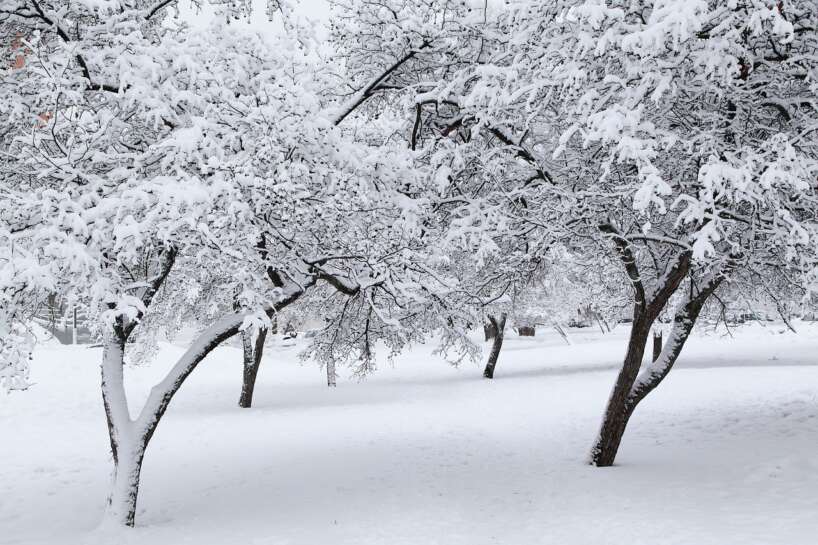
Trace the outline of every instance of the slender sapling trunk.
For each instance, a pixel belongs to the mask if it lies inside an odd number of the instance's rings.
[[[242,331],[241,335],[242,339],[243,355],[243,377],[240,398],[238,403],[240,408],[250,408],[252,404],[255,384],[263,353],[267,330],[266,328],[261,328],[254,332],[249,328]]]
[[[486,378],[492,379],[502,346],[504,337],[504,333],[507,317],[506,313],[502,313],[498,319],[493,316],[489,316],[490,323],[496,333],[483,375]]]

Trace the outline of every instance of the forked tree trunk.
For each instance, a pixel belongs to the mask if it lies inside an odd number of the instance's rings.
[[[128,333],[122,334],[122,327],[104,343],[101,371],[101,382],[103,401],[108,425],[110,442],[114,463],[114,469],[104,524],[134,526],[142,462],[148,445],[160,421],[176,393],[190,374],[209,353],[227,339],[238,333],[246,315],[239,312],[225,316],[203,331],[174,365],[163,379],[152,388],[137,418],[131,419],[124,384],[124,348]],[[275,310],[282,308],[302,293],[296,292],[279,302]]]
[[[255,384],[263,353],[264,345],[267,333],[267,328],[261,328],[253,336],[253,332],[248,329],[241,332],[243,351],[243,378],[241,392],[239,402],[239,407],[244,408],[250,408],[252,404]]]
[[[639,402],[658,386],[671,370],[692,330],[704,304],[721,282],[722,276],[709,276],[696,293],[689,294],[687,300],[679,305],[674,314],[673,325],[668,341],[653,362],[639,374],[642,356],[648,339],[651,324],[643,316],[635,320],[624,364],[611,395],[600,432],[591,454],[591,463],[596,466],[605,467],[613,465],[629,419]]]
[[[663,335],[662,331],[654,331],[653,336],[653,348],[652,361],[657,361],[662,351],[663,339]]]
[[[490,323],[496,333],[483,375],[486,378],[492,379],[494,374],[495,369],[503,343],[505,326],[507,317],[506,313],[502,313],[498,320],[493,316],[489,316]]]
[[[134,526],[142,463],[147,447],[170,403],[187,378],[211,351],[239,332],[247,317],[245,313],[235,312],[221,317],[201,332],[161,380],[153,386],[137,417],[131,419],[124,381],[125,346],[132,332],[139,325],[139,320],[132,320],[123,315],[117,316],[112,328],[105,333],[101,366],[101,388],[114,466],[104,524]],[[175,262],[176,248],[170,247],[161,252],[162,262],[159,274],[152,278],[140,298],[144,307],[148,307],[157,291],[161,288]],[[282,292],[277,302],[263,310],[270,318],[303,295],[304,285]],[[109,303],[108,310],[114,309],[114,305]]]
[[[610,236],[634,291],[634,302],[632,328],[625,357],[608,402],[598,437],[591,451],[590,463],[597,466],[609,466],[613,464],[632,409],[628,406],[632,387],[637,378],[652,324],[688,273],[692,257],[691,253],[688,249],[677,254],[660,279],[655,291],[648,297],[637,262],[629,240],[621,235],[614,224],[604,224],[599,227],[601,232]]]

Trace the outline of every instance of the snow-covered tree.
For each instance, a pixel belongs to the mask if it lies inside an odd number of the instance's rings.
[[[786,277],[802,280],[815,261],[815,233],[816,127],[816,12],[811,1],[742,0],[714,2],[564,0],[556,2],[485,3],[482,10],[448,11],[449,2],[435,2],[434,12],[451,14],[430,43],[452,44],[439,55],[417,51],[395,96],[402,97],[412,146],[423,147],[442,184],[440,203],[451,217],[452,236],[469,237],[480,255],[495,252],[515,260],[515,244],[497,244],[503,236],[536,240],[541,249],[560,242],[581,259],[617,259],[633,296],[633,326],[623,366],[611,396],[592,460],[597,465],[612,465],[628,420],[639,401],[661,382],[677,358],[703,305],[721,284],[742,282],[750,271],[767,279]],[[410,24],[422,28],[405,2],[378,2],[371,12],[377,14],[388,8],[394,13],[390,32],[362,30],[366,44],[388,35],[388,44],[411,42]],[[644,351],[653,324],[664,310],[672,315],[674,325],[660,357],[640,374]],[[678,305],[672,311],[665,308],[677,293]]]
[[[416,168],[410,149],[353,126],[346,130],[337,125],[361,104],[357,97],[343,101],[328,90],[337,82],[311,51],[308,32],[263,39],[220,21],[204,31],[194,31],[165,15],[175,2],[133,2],[128,5],[3,0],[3,21],[21,29],[27,62],[1,73],[4,115],[3,150],[2,236],[7,243],[1,256],[4,330],[16,333],[3,339],[4,382],[14,385],[24,375],[25,345],[18,340],[28,307],[54,293],[85,304],[103,341],[102,387],[115,467],[107,517],[120,524],[133,525],[142,459],[151,437],[179,387],[214,347],[242,331],[255,343],[274,315],[320,284],[344,296],[330,311],[330,325],[317,338],[313,351],[324,364],[371,357],[375,341],[383,338],[393,350],[443,325],[456,332],[460,317],[441,309],[446,282],[429,282],[428,272],[417,264],[434,261],[433,229],[425,216],[428,177]],[[203,328],[185,353],[153,389],[136,417],[130,415],[124,385],[125,361],[149,356],[152,339],[192,321]]]
[[[815,131],[816,12],[811,2],[736,1],[732,2],[588,1],[572,0],[548,3],[518,2],[497,11],[481,61],[429,84],[421,98],[456,109],[458,130],[468,132],[467,147],[458,146],[453,156],[462,157],[478,134],[529,167],[529,174],[499,188],[502,197],[526,203],[515,215],[582,248],[578,255],[603,255],[607,247],[621,263],[633,292],[633,327],[622,369],[612,393],[592,460],[597,465],[612,465],[628,419],[639,401],[661,382],[674,363],[705,301],[724,282],[739,278],[741,270],[758,270],[774,276],[790,269],[804,271],[814,260],[816,146],[810,135]],[[650,328],[675,293],[685,293],[674,313],[674,328],[659,360],[639,374]],[[474,152],[468,160],[480,161]]]
[[[604,297],[592,310],[611,313],[629,289],[634,326],[591,458],[595,465],[612,465],[631,413],[670,371],[703,308],[717,290],[792,283],[808,294],[816,269],[816,232],[818,17],[811,0],[772,1],[566,0],[475,4],[452,0],[337,2],[328,57],[307,29],[286,24],[276,36],[259,37],[226,22],[246,12],[252,3],[213,1],[228,16],[199,32],[173,17],[176,1],[83,2],[0,0],[0,27],[8,38],[9,60],[0,70],[0,385],[25,389],[30,338],[25,323],[44,300],[55,295],[83,304],[103,345],[102,388],[115,467],[108,517],[121,524],[133,524],[142,458],[155,429],[182,383],[214,347],[241,332],[246,353],[242,403],[249,406],[265,333],[278,312],[297,304],[325,321],[306,353],[327,367],[330,384],[336,363],[350,363],[360,375],[373,370],[376,345],[394,352],[437,331],[444,346],[471,353],[466,333],[488,312],[553,314]],[[201,332],[132,418],[124,389],[125,363],[149,358],[156,336],[169,335],[184,324],[196,324]],[[661,313],[672,316],[670,337],[654,363],[641,365],[650,332]],[[270,13],[288,10],[274,1]],[[559,302],[548,294],[565,289]]]

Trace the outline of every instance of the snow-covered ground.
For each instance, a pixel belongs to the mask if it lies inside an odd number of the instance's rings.
[[[43,346],[35,356],[32,390],[0,398],[0,543],[200,545],[333,544],[423,545],[534,544],[691,545],[814,544],[818,538],[818,387],[818,326],[798,324],[799,335],[785,332],[782,325],[753,325],[734,332],[734,338],[699,334],[690,341],[676,370],[636,411],[614,468],[598,469],[584,464],[625,345],[626,327],[604,336],[592,330],[574,330],[570,347],[549,331],[531,340],[509,335],[493,381],[482,379],[479,365],[450,366],[421,346],[361,383],[342,379],[337,389],[327,389],[321,370],[296,360],[297,346],[268,345],[252,410],[239,410],[240,352],[228,346],[217,350],[189,379],[171,406],[147,452],[135,529],[113,534],[95,530],[103,509],[110,468],[107,435],[98,384],[99,348]],[[135,406],[182,348],[166,346],[156,364],[127,372]]]

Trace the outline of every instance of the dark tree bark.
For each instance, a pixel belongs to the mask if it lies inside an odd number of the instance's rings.
[[[654,331],[653,338],[653,348],[652,361],[657,361],[662,351],[663,339],[663,333],[660,331]]]
[[[489,322],[484,324],[484,329],[485,341],[489,341],[497,336],[497,331],[496,322],[492,320],[489,316]]]
[[[710,276],[697,287],[692,287],[687,299],[675,310],[672,329],[667,343],[663,347],[660,356],[639,375],[632,388],[629,400],[630,410],[632,411],[640,401],[656,388],[672,369],[697,320],[704,305],[723,280],[723,276],[719,275]]]
[[[518,335],[521,336],[530,337],[534,337],[535,335],[535,327],[531,326],[519,326],[518,329]]]
[[[662,278],[650,301],[648,300],[642,278],[629,242],[613,226],[605,225],[600,228],[603,232],[611,236],[634,291],[633,322],[625,357],[608,402],[599,434],[591,452],[590,463],[596,466],[605,467],[613,464],[633,407],[629,406],[631,391],[639,372],[652,325],[665,305],[688,273],[691,261],[691,252],[685,251],[678,254]]]
[[[239,402],[239,407],[244,408],[250,408],[252,404],[255,384],[263,353],[264,345],[267,333],[267,329],[263,328],[258,331],[255,341],[249,332],[245,330],[241,333],[243,349],[243,378],[241,392]]]
[[[483,375],[486,378],[492,379],[494,374],[495,369],[503,343],[505,326],[507,317],[506,313],[502,313],[498,319],[493,316],[489,316],[490,323],[496,333]]]
[[[718,286],[722,278],[720,274],[708,276],[700,286],[691,285],[686,301],[677,308],[674,314],[674,325],[669,339],[654,362],[640,376],[639,371],[652,325],[669,299],[689,272],[690,255],[686,252],[677,256],[677,260],[663,277],[664,282],[660,285],[651,301],[645,302],[644,291],[633,261],[623,259],[636,291],[633,326],[624,362],[610,397],[598,438],[591,452],[591,463],[602,468],[613,465],[629,419],[639,402],[663,380],[677,359],[705,302]]]
[[[636,378],[639,370],[650,330],[650,323],[643,316],[634,321],[624,361],[608,403],[597,441],[592,450],[591,459],[592,464],[601,467],[609,466],[613,464],[630,415],[627,409],[627,401],[632,385]]]

